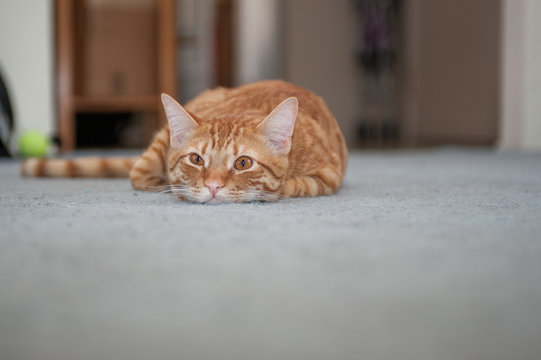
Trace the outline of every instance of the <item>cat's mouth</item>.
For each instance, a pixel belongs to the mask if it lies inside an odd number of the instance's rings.
[[[205,198],[201,199],[202,201],[200,202],[207,204],[218,204],[231,202],[231,200],[224,194],[218,192],[213,194],[214,193],[209,192],[209,193]]]

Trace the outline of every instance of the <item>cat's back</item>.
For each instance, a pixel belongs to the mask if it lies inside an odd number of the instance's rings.
[[[231,88],[220,87],[203,92],[186,105],[187,109],[203,119],[231,118],[235,120],[252,119],[259,122],[265,117],[278,105],[288,97],[296,97],[299,102],[299,114],[321,120],[325,123],[330,114],[323,100],[313,93],[296,85],[280,80],[268,80]]]

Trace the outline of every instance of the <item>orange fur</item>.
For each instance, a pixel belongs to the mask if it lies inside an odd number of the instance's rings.
[[[240,202],[258,200],[272,201],[283,197],[312,196],[335,193],[341,185],[347,164],[347,152],[344,139],[336,121],[321,98],[310,92],[292,84],[281,81],[265,81],[231,89],[221,88],[206,91],[191,101],[183,108],[167,96],[163,98],[169,122],[154,138],[150,146],[131,168],[129,175],[133,188],[140,190],[162,190],[167,188],[181,199],[197,202]],[[75,161],[70,165],[57,162],[53,167],[53,160],[31,160],[24,163],[21,170],[23,175],[52,176],[89,176],[93,172],[83,170],[86,165],[83,160]],[[127,161],[112,167],[107,159],[100,167],[94,163],[94,176],[121,174],[110,169],[126,169]],[[251,168],[239,170],[235,166],[235,161],[241,157],[249,157]],[[197,165],[190,158],[202,160]]]
[[[123,158],[110,158],[88,157],[89,158],[67,159],[59,159],[31,158],[24,161],[21,166],[20,171],[22,176],[47,177],[88,177],[101,178],[110,177],[123,178],[128,176],[131,169],[139,157]]]

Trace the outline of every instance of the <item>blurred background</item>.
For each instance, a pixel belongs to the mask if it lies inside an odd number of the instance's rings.
[[[145,147],[154,132],[164,121],[159,99],[160,92],[169,93],[184,103],[205,89],[217,86],[234,86],[264,79],[281,78],[312,90],[324,98],[340,124],[350,148],[394,148],[451,145],[485,146],[509,149],[541,149],[541,4],[536,0],[150,0],[3,0],[0,4],[0,72],[4,89],[0,131],[4,142],[13,147],[18,134],[31,129],[58,138],[61,149]]]

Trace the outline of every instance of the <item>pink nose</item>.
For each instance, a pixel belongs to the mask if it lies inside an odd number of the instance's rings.
[[[214,181],[205,181],[205,185],[209,190],[209,191],[214,198],[215,196],[220,189],[224,187],[224,186],[223,182],[221,182],[213,180]]]

